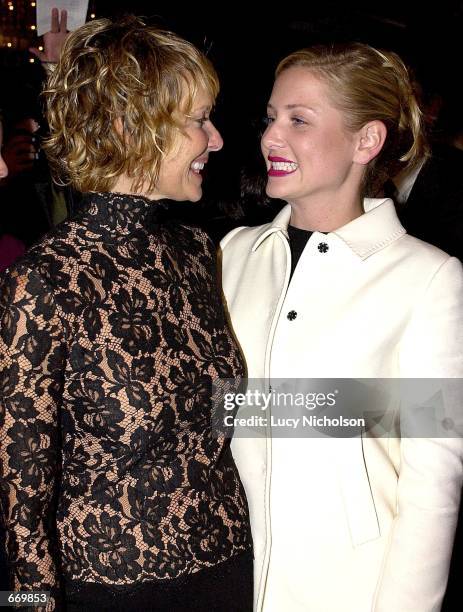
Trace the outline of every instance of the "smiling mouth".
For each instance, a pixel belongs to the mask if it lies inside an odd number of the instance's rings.
[[[269,156],[268,159],[270,163],[270,167],[268,169],[268,176],[285,176],[294,173],[298,167],[298,163],[278,157]]]
[[[205,166],[205,162],[201,162],[195,161],[197,162],[193,162],[190,167],[190,170],[196,174],[200,175]]]

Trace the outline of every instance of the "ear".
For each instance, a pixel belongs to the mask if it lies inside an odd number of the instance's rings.
[[[379,154],[384,144],[387,134],[387,129],[383,122],[378,120],[374,120],[364,125],[357,133],[357,143],[354,155],[353,161],[361,165],[366,165]]]

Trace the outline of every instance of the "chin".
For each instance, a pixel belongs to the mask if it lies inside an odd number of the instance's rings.
[[[202,197],[202,191],[198,192],[200,193],[190,194],[189,193],[188,201],[193,202],[198,202]]]
[[[266,189],[266,194],[271,198],[276,198],[284,200],[286,199],[287,193],[282,189],[277,187],[279,186],[273,186],[269,184],[267,184]]]

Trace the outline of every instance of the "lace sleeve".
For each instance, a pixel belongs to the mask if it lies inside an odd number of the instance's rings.
[[[62,328],[49,290],[38,273],[23,266],[15,266],[0,282],[0,481],[2,518],[5,524],[10,588],[16,591],[33,590],[51,591],[50,603],[45,607],[30,609],[45,611],[61,609],[60,585],[56,530],[56,511],[55,502],[60,466],[58,411],[62,390],[64,346]]]

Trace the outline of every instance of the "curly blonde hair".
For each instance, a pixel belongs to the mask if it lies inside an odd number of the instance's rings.
[[[423,116],[414,93],[407,68],[398,55],[392,52],[381,51],[363,43],[352,43],[347,45],[325,46],[317,46],[294,52],[282,60],[277,67],[276,76],[293,66],[304,66],[321,78],[328,86],[328,93],[335,107],[343,113],[346,127],[350,130],[357,131],[369,121],[381,120],[387,128],[387,138],[379,155],[370,162],[364,177],[364,191],[366,195],[374,195],[386,180],[397,172],[398,168],[413,168],[430,154],[425,134]]]
[[[70,35],[64,46],[60,61],[48,81],[44,94],[50,135],[43,143],[55,181],[63,185],[70,184],[80,191],[110,191],[119,177],[124,174],[131,178],[133,191],[153,190],[158,179],[162,160],[171,150],[182,128],[182,117],[190,112],[199,89],[206,91],[214,102],[218,94],[219,84],[216,72],[209,60],[193,45],[174,34],[145,24],[140,18],[129,16],[115,22],[105,19],[95,20],[86,24]]]

